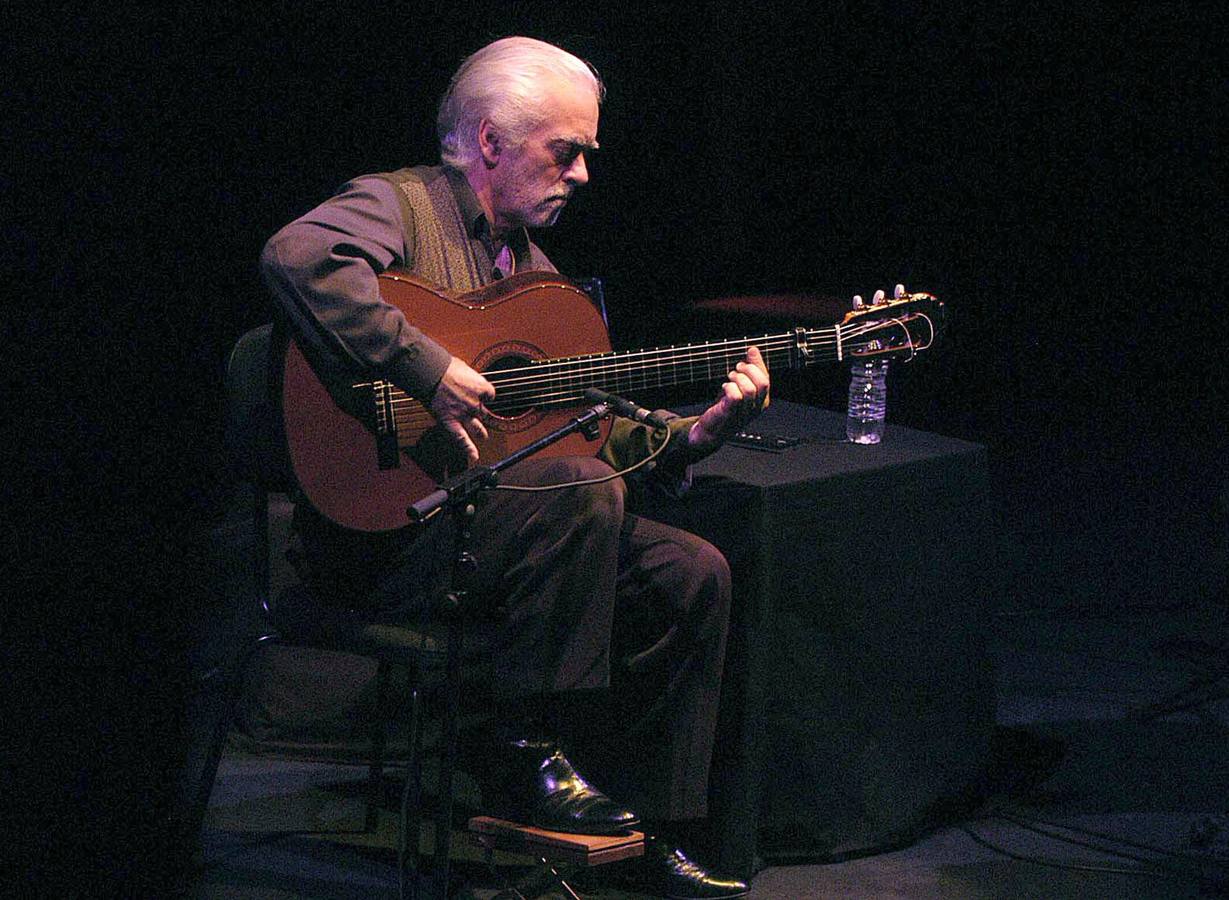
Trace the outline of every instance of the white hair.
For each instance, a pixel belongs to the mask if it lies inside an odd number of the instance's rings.
[[[525,37],[509,37],[492,42],[465,59],[453,77],[440,105],[437,121],[441,158],[444,163],[465,172],[479,160],[478,127],[484,118],[492,122],[512,147],[518,145],[544,118],[542,80],[560,78],[592,91],[599,105],[604,97],[605,89],[595,69],[587,62],[551,44]]]

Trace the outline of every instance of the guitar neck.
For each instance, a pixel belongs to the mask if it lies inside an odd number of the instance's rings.
[[[610,352],[569,358],[533,361],[517,368],[484,372],[498,392],[491,410],[522,408],[531,405],[564,405],[577,403],[591,387],[618,394],[633,394],[647,389],[721,380],[743,359],[749,347],[758,346],[770,370],[796,369],[815,362],[839,360],[842,354],[840,329],[831,327],[812,330],[802,329],[780,334],[719,340],[643,350]]]

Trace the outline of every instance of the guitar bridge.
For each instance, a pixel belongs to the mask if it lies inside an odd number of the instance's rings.
[[[368,409],[374,428],[378,469],[383,470],[398,468],[400,464],[400,456],[392,396],[394,386],[389,382],[381,380],[354,386],[366,390],[369,400]]]

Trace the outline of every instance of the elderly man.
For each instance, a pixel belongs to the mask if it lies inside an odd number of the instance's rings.
[[[473,597],[501,611],[471,626],[466,663],[482,672],[501,713],[485,747],[473,748],[485,805],[496,815],[577,833],[608,833],[640,823],[653,838],[636,877],[649,889],[670,897],[737,897],[748,891],[744,883],[707,872],[689,860],[675,843],[691,821],[704,817],[730,599],[729,571],[721,554],[704,540],[626,511],[621,478],[545,492],[493,494],[474,522],[473,541],[479,565]],[[442,164],[361,177],[272,237],[262,256],[262,273],[299,342],[324,381],[373,371],[415,397],[428,398],[430,411],[454,448],[472,463],[488,434],[483,415],[496,390],[483,374],[449,352],[447,339],[380,298],[376,275],[394,265],[448,291],[470,291],[516,272],[556,270],[526,230],[553,225],[574,191],[589,181],[585,155],[596,148],[602,84],[589,64],[551,45],[522,37],[497,40],[464,61],[443,99],[438,118]],[[438,558],[427,537],[408,531],[376,534],[349,532],[301,501],[294,520],[305,550],[307,578],[323,600],[395,619],[415,616]],[[768,398],[769,376],[755,348],[728,375],[718,399],[698,418],[670,417],[671,446],[650,477],[681,482],[688,463],[711,452],[761,410]],[[643,457],[653,443],[646,426],[619,422],[598,457],[529,459],[505,474],[504,482],[546,486],[601,478]],[[561,749],[564,745],[594,782],[581,778]],[[596,784],[628,804],[614,803]]]

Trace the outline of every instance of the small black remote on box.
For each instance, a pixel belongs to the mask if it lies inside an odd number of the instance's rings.
[[[768,452],[778,453],[801,442],[801,438],[748,431],[740,431],[728,440],[727,443],[752,449]]]

